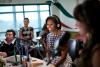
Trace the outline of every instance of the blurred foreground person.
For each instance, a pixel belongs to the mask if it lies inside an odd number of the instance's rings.
[[[100,26],[99,21],[100,23],[100,1],[98,0],[87,0],[82,3],[76,6],[74,10],[74,16],[77,21],[80,32],[79,30],[79,32],[82,36],[83,34],[87,37],[85,38],[83,38],[84,45],[83,46],[83,50],[81,51],[80,60],[79,60],[77,65],[76,63],[76,67],[92,67],[91,59],[92,53],[93,48],[99,43],[100,43],[100,31],[99,33]],[[98,59],[99,61],[99,58]]]

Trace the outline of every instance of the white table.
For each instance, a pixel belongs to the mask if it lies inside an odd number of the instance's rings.
[[[27,62],[28,66],[29,67],[56,67],[52,64],[47,65],[47,64],[48,63],[43,60],[38,59],[33,57],[30,57],[30,62]],[[5,58],[6,65],[4,66],[7,67],[22,67],[20,64],[16,66],[14,66],[10,63],[7,63],[8,59],[10,61],[15,61],[15,57],[13,56]],[[20,57],[21,56],[17,55],[17,60],[20,61]]]

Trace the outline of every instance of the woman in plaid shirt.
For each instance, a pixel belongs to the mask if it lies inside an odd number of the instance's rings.
[[[24,18],[24,27],[20,28],[19,35],[20,40],[21,38],[21,45],[24,45],[26,51],[25,51],[28,58],[29,61],[29,52],[31,52],[32,48],[30,47],[33,43],[32,38],[33,40],[33,28],[28,26],[29,24],[29,19],[28,18]]]
[[[33,28],[28,26],[29,22],[29,19],[28,18],[24,18],[24,27],[20,28],[19,37],[22,41],[24,44],[28,44],[32,42],[33,36]]]

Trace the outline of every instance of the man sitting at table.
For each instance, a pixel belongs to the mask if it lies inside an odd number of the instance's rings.
[[[5,40],[1,43],[0,48],[0,56],[6,57],[14,55],[20,53],[22,54],[22,52],[23,54],[22,49],[25,49],[19,44],[20,40],[14,36],[16,35],[16,34],[14,30],[10,29],[6,31],[6,35],[4,36],[6,36]]]

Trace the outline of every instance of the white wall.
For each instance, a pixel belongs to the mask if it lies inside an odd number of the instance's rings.
[[[76,21],[75,20],[64,15],[58,8],[53,5],[51,6],[52,12],[52,14],[55,14],[59,16],[62,22],[70,27],[75,28],[75,23]],[[76,0],[58,0],[61,4],[61,6],[62,4],[64,8],[72,15],[73,15],[73,10],[74,8],[77,4]],[[70,30],[64,27],[61,29],[66,30]],[[72,30],[76,31],[76,29],[69,29]]]

